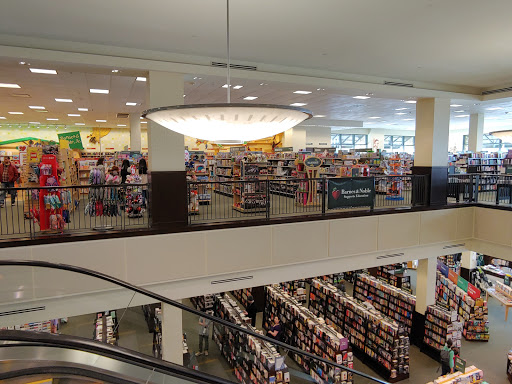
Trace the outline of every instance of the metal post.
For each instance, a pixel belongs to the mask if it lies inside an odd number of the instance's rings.
[[[326,211],[326,203],[327,185],[327,180],[324,175],[324,177],[322,177],[321,186],[322,184],[322,215],[325,215]]]
[[[479,175],[475,175],[475,184],[474,199],[473,201],[477,203],[478,202],[479,188],[480,183],[480,179]]]
[[[376,177],[372,176],[373,185],[373,189],[372,204],[370,207],[370,211],[373,212],[374,210],[376,197],[375,184],[375,178]]]
[[[268,178],[265,180],[266,184],[265,183],[266,190],[266,220],[268,221],[270,218],[270,181]]]

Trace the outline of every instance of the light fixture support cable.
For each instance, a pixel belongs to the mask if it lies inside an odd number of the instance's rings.
[[[231,92],[230,71],[230,13],[229,0],[226,0],[226,5],[227,5],[226,9],[227,31],[227,81],[227,103],[231,103]]]

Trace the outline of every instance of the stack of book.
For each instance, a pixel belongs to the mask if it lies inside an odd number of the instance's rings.
[[[490,336],[489,334],[489,330],[488,311],[487,302],[480,298],[475,300],[475,304],[470,315],[470,319],[465,322],[463,334],[466,340],[483,341],[488,341]]]

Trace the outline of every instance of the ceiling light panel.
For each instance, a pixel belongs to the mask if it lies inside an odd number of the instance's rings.
[[[414,100],[406,100],[405,103],[411,104],[415,104],[418,103]]]
[[[107,122],[107,120],[99,119],[97,119],[96,122]]]
[[[313,92],[309,91],[305,91],[297,90],[299,91],[295,91],[292,93],[299,94],[310,94]]]
[[[78,108],[78,111],[87,111],[90,109],[86,108]]]
[[[78,114],[68,114],[69,117],[79,117],[82,115]]]
[[[504,108],[498,107],[489,107],[491,108],[486,108],[486,110],[491,111],[500,110]]]
[[[299,107],[301,107],[307,105],[307,103],[297,103],[299,102],[290,104],[290,106]]]
[[[371,97],[369,96],[355,96],[352,98],[356,99],[360,99],[363,100],[368,99]]]
[[[135,106],[138,104],[135,102],[126,102],[126,106]]]
[[[145,77],[136,77],[136,81],[142,82],[146,82],[147,80],[147,78]]]
[[[243,100],[249,100],[249,101],[258,99],[258,97],[254,96],[246,96],[248,97],[244,97]]]
[[[30,109],[36,109],[43,110],[46,108],[43,106],[29,106]]]
[[[8,83],[0,83],[0,88],[21,88],[18,84]]]
[[[451,104],[450,107],[462,107],[462,105],[458,104]]]
[[[55,98],[55,101],[58,102],[72,103],[74,101],[71,99],[67,99]]]
[[[90,88],[90,93],[95,94],[109,94],[109,90],[107,89],[98,89],[92,88],[91,90]]]
[[[23,115],[23,112],[8,112],[8,114],[15,115]]]
[[[32,73],[43,74],[48,74],[57,75],[57,71],[56,70],[46,69],[29,68],[29,69]]]

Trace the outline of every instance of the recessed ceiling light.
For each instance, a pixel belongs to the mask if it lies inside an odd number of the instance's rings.
[[[402,107],[404,108],[398,108],[394,110],[398,111],[406,110],[409,108]]]
[[[90,93],[97,94],[109,94],[109,90],[107,89],[90,89]]]
[[[184,97],[186,97],[185,93],[183,96]]]
[[[22,112],[8,112],[9,114],[16,115],[21,115],[24,113]]]
[[[120,71],[118,69],[114,69],[113,68],[112,73],[117,73]]]
[[[29,106],[30,109],[43,109],[44,111],[45,107],[43,106]]]
[[[265,83],[260,83],[260,86],[266,86],[269,84]]]
[[[407,113],[401,112],[397,113],[394,114],[398,115],[404,115]]]
[[[126,125],[124,124],[117,124],[118,127],[126,127]]]
[[[82,123],[75,123],[75,125],[79,126],[83,126],[86,124]]]
[[[293,103],[291,104],[290,105],[290,106],[299,107],[301,107],[307,105],[307,103]]]
[[[468,117],[470,116],[466,114],[464,115],[460,115],[454,116],[457,118],[463,118]]]
[[[242,99],[247,100],[254,100],[258,98],[259,97],[253,96],[248,96]]]
[[[29,68],[29,69],[32,73],[47,74],[52,74],[56,75],[57,73],[57,71],[56,70],[42,69],[33,68]]]
[[[145,118],[141,117],[139,118],[142,120]]]
[[[405,103],[414,104],[418,103],[417,102],[416,100],[406,100]]]
[[[237,85],[232,88],[236,90],[243,88],[243,86],[241,85]]]
[[[24,65],[27,63],[23,61],[20,61],[19,63],[20,65]]]
[[[41,113],[46,113],[49,111],[45,110],[40,110],[39,109],[35,110],[36,112]]]
[[[371,97],[369,96],[355,96],[352,98],[356,99],[360,99],[365,100],[363,99],[368,99]]]
[[[141,124],[147,124],[147,121],[142,121]]]
[[[79,114],[68,114],[69,117],[78,117],[82,115]]]
[[[48,118],[45,120],[50,121],[57,121],[60,119],[56,118]]]
[[[78,111],[87,111],[90,109],[86,108],[78,108]]]
[[[18,84],[4,83],[0,83],[0,88],[21,88]]]
[[[407,118],[409,119],[403,119],[403,121],[412,121],[416,119],[411,118]]]
[[[136,77],[136,81],[146,82],[147,80],[147,78],[145,77]]]
[[[313,92],[309,91],[305,91],[297,90],[299,91],[295,91],[292,93],[299,94],[310,94]]]
[[[317,88],[317,91],[325,91],[325,88]]]
[[[466,111],[463,110],[457,110],[453,112],[457,113],[462,113]]]
[[[135,106],[138,104],[134,102],[126,102],[126,105],[129,106]]]
[[[0,119],[6,119],[6,117],[0,116]]]
[[[376,116],[373,116],[368,118],[372,119],[379,119],[382,117]]]
[[[321,118],[326,117],[326,115],[314,115],[313,117]]]
[[[489,107],[491,108],[486,108],[486,110],[491,111],[504,109],[500,107]]]
[[[74,101],[71,99],[67,99],[55,98],[56,103],[57,102],[62,102],[71,103]]]
[[[460,107],[463,105],[457,104],[450,104],[450,107]]]
[[[105,122],[108,120],[98,119],[97,118],[96,122]]]
[[[39,122],[29,122],[29,124],[42,124]]]

